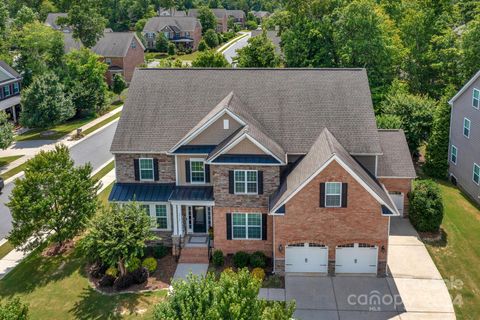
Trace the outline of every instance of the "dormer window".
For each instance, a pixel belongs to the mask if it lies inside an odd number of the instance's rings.
[[[193,183],[205,183],[205,169],[204,160],[202,159],[190,159],[190,182]]]
[[[472,101],[472,105],[475,109],[479,109],[480,105],[480,90],[474,88],[473,91]]]
[[[224,119],[223,122],[223,128],[224,130],[228,130],[229,128],[229,119]]]

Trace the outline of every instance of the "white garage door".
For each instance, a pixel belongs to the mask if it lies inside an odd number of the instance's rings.
[[[305,272],[326,273],[328,269],[328,248],[324,245],[312,243],[299,243],[301,244],[288,245],[285,250],[285,272]]]
[[[401,215],[403,216],[404,204],[404,193],[394,192],[389,194],[396,207]]]
[[[377,273],[377,260],[378,248],[375,246],[359,243],[337,246],[336,251],[336,260],[335,273]]]

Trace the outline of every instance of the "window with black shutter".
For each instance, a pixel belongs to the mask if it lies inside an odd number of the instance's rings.
[[[191,161],[187,160],[185,162],[185,170],[186,182],[189,183],[190,181],[190,162]]]
[[[231,170],[229,172],[229,194],[234,194],[234,172],[235,171]]]
[[[154,158],[153,161],[154,177],[154,181],[159,181],[159,168],[158,159],[156,158]]]
[[[139,159],[134,159],[134,173],[135,181],[139,181],[140,180],[139,169]]]
[[[348,183],[342,183],[342,207],[346,208],[347,207],[348,195]]]
[[[258,194],[263,194],[263,171],[258,171],[257,176],[258,174]]]
[[[210,183],[210,166],[209,164],[205,164],[205,181],[206,183]]]
[[[267,240],[267,232],[268,230],[267,225],[267,221],[268,215],[266,214],[262,214],[262,240]]]
[[[319,206],[321,207],[325,207],[325,183],[320,183],[320,198],[319,203],[320,201]]]
[[[227,213],[226,216],[226,239],[228,240],[232,240],[232,220],[231,213]]]

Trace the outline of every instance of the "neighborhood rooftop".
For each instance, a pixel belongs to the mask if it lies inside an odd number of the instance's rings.
[[[411,158],[406,139],[403,130],[399,129],[379,129],[381,147],[382,147],[383,154],[378,160],[377,176],[382,177],[393,177],[416,178],[416,173]]]
[[[136,36],[134,32],[104,32],[103,36],[100,38],[96,44],[92,49],[92,51],[101,56],[106,57],[123,57],[125,56],[132,41]],[[78,49],[82,47],[81,42],[73,38],[72,33],[64,33],[64,43],[65,51],[68,52],[74,49]],[[140,44],[141,42],[139,39],[138,41]]]
[[[345,148],[352,154],[382,154],[378,131],[376,127],[368,81],[365,69],[138,69],[135,73],[118,127],[111,148],[111,152],[167,152],[223,100],[233,92],[248,113],[254,119],[264,128],[264,134],[277,143],[287,153],[306,154],[323,129],[327,127]]]
[[[182,31],[195,31],[196,25],[201,23],[195,17],[181,16],[160,16],[158,17],[154,17],[149,19],[145,25],[143,31],[146,32],[157,32],[161,30],[166,27],[175,27]]]
[[[20,79],[21,75],[7,64],[4,61],[0,60],[0,83],[5,83],[14,80]]]

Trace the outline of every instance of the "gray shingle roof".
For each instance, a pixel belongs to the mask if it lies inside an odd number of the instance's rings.
[[[244,11],[242,10],[227,10],[227,12],[228,16],[232,16],[236,18],[237,19],[245,19],[246,16]]]
[[[306,153],[326,126],[351,154],[381,154],[381,149],[372,104],[366,71],[362,69],[137,69],[132,80],[119,124],[111,148],[112,152],[138,151],[143,152],[167,152],[196,125],[232,91],[237,95],[248,109],[252,117],[262,125],[267,135],[273,139],[288,153]]]
[[[392,212],[395,212],[395,206],[388,195],[384,187],[372,176],[354,159],[326,127],[320,134],[306,155],[287,177],[277,193],[272,198],[270,202],[270,210],[274,210],[286,200],[295,192],[326,163],[333,157],[336,156],[342,161],[377,195]]]
[[[416,178],[416,173],[412,161],[406,139],[403,130],[379,130],[380,140],[381,146],[383,151],[383,155],[378,157],[377,176],[382,177],[397,177]]]
[[[101,37],[93,48],[92,46],[92,51],[101,56],[106,57],[124,57],[128,50],[131,43],[136,36],[134,32],[104,32],[102,39]],[[74,39],[71,33],[64,33],[64,46],[66,53],[74,49],[79,49],[83,46],[80,41]],[[140,40],[137,38],[139,44],[142,45]]]
[[[149,19],[145,25],[143,32],[158,32],[167,26],[174,26],[183,31],[190,31],[188,32],[194,31],[197,25],[200,26],[199,20],[194,17],[176,16],[160,16],[158,17],[154,17]]]
[[[227,10],[225,9],[211,9],[214,14],[217,18],[218,19],[223,19],[226,15],[227,17]],[[199,9],[189,9],[188,12],[188,16],[197,18],[199,14]]]
[[[11,67],[5,62],[1,60],[0,61],[0,83],[1,83],[17,79],[21,79],[21,75]]]
[[[57,20],[58,17],[67,17],[67,13],[49,13],[44,23],[57,30],[61,29],[61,26],[57,24],[56,20]],[[70,28],[64,28],[68,30]]]

